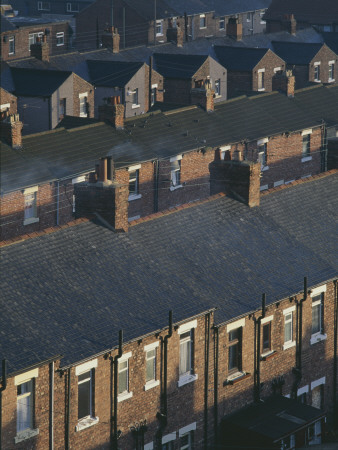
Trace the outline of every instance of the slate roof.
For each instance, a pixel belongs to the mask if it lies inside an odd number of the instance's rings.
[[[130,62],[114,61],[92,60],[88,60],[87,63],[89,75],[89,80],[93,85],[109,87],[124,87],[141,68],[144,64],[141,62]]]
[[[127,234],[115,233],[95,222],[88,222],[6,247],[1,250],[2,262],[6,275],[1,270],[1,300],[0,355],[8,360],[9,374],[43,361],[56,354],[64,355],[62,365],[72,364],[116,346],[118,342],[118,329],[124,329],[126,342],[167,327],[168,310],[172,308],[175,324],[217,306],[216,323],[220,324],[242,316],[260,308],[262,292],[267,293],[267,305],[302,291],[304,275],[308,277],[309,289],[337,276],[337,253],[336,234],[338,174],[332,174],[262,196],[260,207],[250,208],[225,196],[131,227]],[[325,221],[317,219],[325,215]]]
[[[277,55],[281,57],[287,64],[304,65],[309,64],[316,55],[323,45],[319,43],[300,43],[282,42],[272,41],[273,49]]]
[[[158,159],[166,159],[179,153],[183,153],[207,146],[213,147],[248,140],[255,140],[285,132],[301,131],[305,128],[320,126],[324,119],[329,125],[338,124],[338,86],[333,85],[328,87],[318,86],[296,92],[295,98],[291,99],[282,94],[273,93],[250,97],[241,97],[216,104],[214,113],[210,114],[195,106],[164,112],[154,112],[126,120],[124,130],[116,130],[110,125],[90,119],[73,118],[67,117],[56,130],[23,137],[23,148],[18,152],[8,147],[2,161],[1,192],[7,192],[64,177],[70,177],[93,170],[98,159],[107,155],[112,156],[117,167],[127,167],[132,164]],[[27,163],[33,167],[38,164],[43,166],[48,170],[39,172],[26,170]]]
[[[338,33],[328,32],[323,32],[322,34],[325,44],[338,55]]]
[[[1,33],[8,32],[8,31],[17,30],[17,27],[10,22],[2,13],[1,15],[1,20],[0,25]]]
[[[273,396],[261,402],[252,404],[226,417],[223,423],[234,426],[239,427],[243,430],[244,436],[246,431],[252,432],[269,439],[275,441],[293,433],[302,428],[307,424],[311,424],[325,415],[324,411],[283,396]]]
[[[50,96],[73,74],[71,72],[43,70],[33,69],[11,68],[11,72],[14,85],[14,91],[15,95],[28,96]]]
[[[236,71],[252,71],[257,64],[258,64],[268,51],[268,49],[260,48],[235,47],[225,46],[214,46],[214,50],[218,61],[222,65],[229,70]]]
[[[140,16],[147,20],[153,21],[155,13],[154,10],[154,2],[150,2],[147,0],[125,0],[125,3],[135,10]],[[178,15],[178,11],[170,6],[169,2],[162,0],[156,0],[156,18],[160,19],[177,16]]]
[[[208,57],[208,55],[190,55],[168,54],[154,53],[154,68],[162,75],[167,78],[173,78],[188,79],[192,77],[204,63]]]
[[[337,23],[338,19],[338,2],[335,0],[323,0],[319,2],[315,1],[301,0],[272,0],[271,4],[268,9],[265,16],[267,20],[279,20],[286,14],[294,14],[297,21],[312,24],[324,24]]]
[[[264,10],[268,8],[272,0],[226,0],[228,1],[220,0],[210,0],[212,1],[203,0],[207,3],[211,5],[215,9],[216,15],[220,16],[225,15],[232,15],[240,13],[251,12],[260,10]]]

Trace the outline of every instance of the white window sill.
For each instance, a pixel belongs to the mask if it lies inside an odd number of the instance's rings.
[[[285,350],[293,347],[296,346],[296,341],[289,341],[291,342],[286,342],[283,346],[283,350]]]
[[[200,27],[200,29],[206,29],[208,27],[204,26],[206,27]]]
[[[143,196],[140,194],[131,194],[130,196],[129,194],[128,201],[131,201],[136,200],[141,198]]]
[[[133,396],[133,392],[124,392],[126,393],[119,394],[118,397],[118,402],[121,402],[130,398]]]
[[[314,80],[315,83],[321,83],[321,80]]]
[[[259,88],[258,91],[261,92],[265,91],[265,88]]]
[[[266,23],[266,21],[260,21],[260,25],[261,24],[265,25]]]
[[[156,37],[163,37],[163,33],[156,33]]]
[[[15,443],[16,444],[22,441],[33,437],[39,434],[39,430],[38,428],[36,429],[27,429],[23,431],[17,433],[17,434],[14,439]]]
[[[160,382],[159,380],[153,380],[151,381],[146,383],[144,387],[145,392],[146,391],[153,388],[157,386],[159,386]]]
[[[335,79],[330,79],[329,77],[328,82],[331,83],[335,82]]]
[[[27,225],[29,225],[30,224],[39,222],[39,218],[35,217],[31,217],[33,218],[24,219],[24,223],[22,224]]]
[[[274,350],[270,350],[261,354],[261,358],[264,358],[269,356],[275,353],[275,352]]]
[[[228,376],[226,380],[229,382],[231,382],[246,375],[246,372],[240,371],[238,371]]]
[[[80,420],[75,428],[76,433],[77,432],[90,427],[98,423],[99,421],[99,417],[87,417]]]
[[[316,343],[327,339],[327,335],[326,334],[318,333],[311,336],[310,343],[311,345],[316,344]]]
[[[190,375],[185,375],[180,377],[178,383],[178,387],[180,387],[189,383],[196,381],[198,378],[198,374],[188,374]]]
[[[302,157],[301,162],[304,163],[302,162],[307,162],[312,160],[312,156],[308,156],[306,157]]]
[[[7,54],[10,56],[16,54],[13,52],[11,53]],[[333,80],[331,80],[331,81],[335,81]],[[330,79],[329,81],[330,83]]]
[[[58,47],[63,46],[65,45],[63,44],[57,44],[56,46]]]
[[[135,109],[140,108],[141,105],[139,104],[132,104],[132,109]]]
[[[86,113],[80,113],[80,117],[88,117],[88,114]]]
[[[261,171],[265,171],[269,170],[269,166],[263,166],[261,169]]]
[[[170,189],[170,191],[174,191],[175,190],[183,187],[181,184],[176,186],[171,186]]]
[[[223,96],[218,94],[216,96],[215,94],[215,99],[221,98]]]

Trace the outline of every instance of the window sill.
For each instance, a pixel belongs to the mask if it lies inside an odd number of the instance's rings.
[[[131,201],[136,200],[141,198],[143,196],[140,194],[131,194],[130,196],[129,194],[128,201]]]
[[[296,341],[290,341],[292,342],[288,342],[283,345],[283,350],[286,350],[295,346],[296,346]]]
[[[8,54],[10,56],[15,55],[15,53],[13,52]],[[333,80],[331,80],[331,81],[335,81]],[[329,81],[330,83],[330,79]]]
[[[38,428],[36,429],[27,429],[23,431],[17,433],[17,434],[14,439],[15,443],[16,444],[23,441],[24,440],[31,438],[39,434],[39,430]]]
[[[86,113],[80,113],[80,117],[85,118],[89,117],[88,116],[88,114]]]
[[[98,423],[99,422],[99,418],[97,417],[87,417],[80,420],[75,428],[76,433],[77,432],[90,427]]]
[[[180,387],[186,384],[193,382],[198,379],[198,374],[191,374],[187,375],[181,376],[178,382],[178,387]]]
[[[130,398],[133,396],[133,392],[128,392],[120,394],[118,396],[118,402],[121,402]]]
[[[55,46],[59,47],[64,46],[64,44],[58,44]]]
[[[314,80],[315,83],[321,83],[321,80]]]
[[[258,92],[264,92],[265,90],[265,88],[260,88],[259,87]]]
[[[35,217],[31,218],[25,219],[23,224],[25,225],[29,225],[30,224],[39,222],[39,218]]]
[[[183,185],[179,184],[181,185],[174,186],[170,186],[170,191],[174,191],[175,190],[183,187]]]
[[[263,166],[261,169],[261,171],[265,171],[269,170],[269,166]]]
[[[153,388],[157,386],[159,386],[160,382],[159,380],[154,380],[149,382],[144,385],[144,390],[146,391]]]
[[[215,99],[218,99],[222,97],[222,95],[216,94],[215,97]]]
[[[261,359],[262,361],[266,361],[274,357],[277,353],[277,352],[273,350],[262,354],[261,355]]]
[[[305,156],[307,157],[302,157],[301,161],[302,163],[307,162],[312,160],[312,156]]]
[[[135,109],[140,108],[141,105],[139,104],[132,104],[132,109]]]
[[[200,27],[199,29],[206,29],[207,27],[205,25],[204,27]]]
[[[335,79],[328,79],[328,82],[331,83],[335,82]]]
[[[163,37],[164,36],[163,33],[156,33],[156,37]]]
[[[316,344],[316,343],[327,339],[327,335],[325,334],[319,333],[311,336],[310,343],[311,345]]]
[[[231,375],[225,380],[224,385],[232,385],[237,383],[249,377],[250,375],[250,373],[244,372],[239,371]]]

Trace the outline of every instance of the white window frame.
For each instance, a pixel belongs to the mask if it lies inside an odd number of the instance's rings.
[[[269,166],[267,164],[267,145],[269,141],[269,139],[268,138],[264,138],[257,141],[257,150],[258,156],[257,161],[261,163],[261,171],[264,171],[269,170]],[[259,151],[261,146],[262,149],[263,148],[265,149],[260,151]]]
[[[15,36],[10,36],[8,40],[9,44],[9,53],[7,54],[11,55],[14,55],[15,53]],[[13,47],[12,52],[11,49],[11,44]]]
[[[263,326],[269,323],[271,328],[272,326],[271,322],[273,321],[274,315],[270,315],[261,319],[261,325]],[[261,354],[262,357],[265,357],[273,353],[274,353],[274,351],[272,347],[272,331],[270,327],[270,340],[271,349],[268,351]],[[263,329],[262,331],[262,339],[263,337]]]
[[[312,129],[306,129],[301,132],[302,139],[302,156],[301,160],[302,164],[304,162],[310,161],[312,160],[311,151],[311,139]],[[303,138],[306,136],[310,136],[309,139],[309,154],[304,155],[306,154],[303,151],[303,145],[304,147]]]
[[[280,67],[276,67],[273,69],[274,73],[276,73],[282,70],[282,68]]]
[[[17,395],[17,404],[25,398],[28,398],[31,394],[32,398],[32,407],[34,407],[35,389],[35,378],[37,378],[39,374],[39,370],[40,369],[36,368],[32,370],[19,375],[14,378],[14,385],[18,387],[19,386],[25,383],[32,382],[32,387],[30,393],[25,393],[21,395]],[[16,435],[14,439],[15,443],[16,444],[39,434],[39,429],[30,427],[22,430],[18,431],[18,423],[16,426]],[[34,415],[35,411],[33,410],[31,413],[31,423],[34,427]]]
[[[162,437],[162,445],[167,443],[172,442],[176,440],[177,436],[176,432],[171,432],[173,433],[170,433]]]
[[[144,389],[146,391],[155,387],[159,385],[160,384],[160,380],[156,380],[157,357],[157,352],[156,350],[159,346],[159,340],[155,342],[145,346],[144,348],[146,364],[147,364],[148,358],[148,352],[155,350],[155,356],[150,359],[154,359],[154,378],[151,380],[145,382]]]
[[[75,2],[75,3],[70,2],[66,4],[66,11],[69,12],[79,12],[79,4]],[[73,9],[74,4],[75,5],[77,6],[77,9]]]
[[[129,95],[132,95],[132,109],[135,109],[140,107],[139,100],[139,90],[140,89],[136,88],[132,91],[129,91]]]
[[[88,117],[88,112],[81,112],[81,100],[82,102],[84,98],[84,105],[86,106],[87,101],[88,97],[88,92],[84,92],[86,93],[80,93],[79,96],[79,113],[80,117]]]
[[[215,96],[216,98],[220,98],[222,96],[221,91],[221,80],[220,78],[215,80]],[[218,89],[217,87],[218,85]]]
[[[93,386],[92,382],[93,378],[93,372],[98,366],[98,359],[94,359],[86,362],[75,367],[75,374],[77,377],[85,373],[90,372],[90,397],[92,403],[92,397],[96,394],[93,390]],[[99,417],[92,416],[92,409],[93,405],[91,403],[90,410],[90,415],[79,419],[75,429],[76,433],[77,432],[89,427],[93,426],[99,422]],[[88,381],[88,379],[78,382],[78,385]]]
[[[197,328],[197,319],[181,325],[178,329],[178,334],[180,337],[180,353],[179,358],[181,358],[181,345],[186,345],[184,344],[190,343],[190,372],[179,375],[178,386],[179,387],[192,382],[198,379],[198,375],[194,371],[194,359],[193,355],[194,351],[194,342],[195,338],[194,333],[194,329]],[[186,333],[189,333],[189,337],[182,339],[181,340],[181,336]]]
[[[56,35],[56,46],[64,46],[64,32],[57,32]],[[62,40],[60,43],[59,40],[60,40],[62,39]]]
[[[40,1],[38,1],[38,10],[41,11],[50,11],[50,2]],[[47,8],[42,6],[44,5],[44,4],[49,6]]]
[[[314,82],[321,83],[320,76],[320,72],[321,72],[320,68],[321,62],[314,62]],[[318,67],[318,78],[316,78],[316,71]]]
[[[199,17],[199,27],[200,29],[204,29],[207,28],[206,17],[206,15],[204,14],[200,14]],[[201,20],[203,20],[203,26],[201,26],[201,22],[202,24]]]
[[[258,88],[257,88],[259,92],[265,91],[265,68],[261,69],[259,69],[257,73],[257,80]],[[260,83],[260,78],[259,74],[263,74],[261,80],[262,81],[261,86],[263,87],[259,87]]]
[[[331,83],[331,82],[335,82],[335,77],[330,77],[330,68],[333,67],[332,71],[334,75],[335,67],[335,60],[332,60],[328,62],[329,68],[329,75],[328,82]]]
[[[222,146],[219,148],[220,154],[220,160],[224,160],[225,159],[225,155],[227,151],[231,150],[231,145],[225,145],[227,146]]]
[[[283,327],[284,333],[284,339],[283,350],[285,350],[295,346],[297,341],[293,340],[294,333],[293,328],[293,314],[296,309],[295,305],[291,307],[283,310],[284,320],[284,329]],[[286,321],[286,316],[288,315],[291,314],[291,338],[289,341],[285,341],[285,328],[286,324],[290,322],[290,320]]]
[[[277,187],[285,184],[284,181],[284,179],[274,182],[274,187]]]
[[[181,183],[181,165],[180,161],[181,161],[183,156],[181,155],[177,155],[177,156],[170,158],[171,169],[170,170],[171,174],[170,179],[171,179],[171,183],[170,190],[173,191],[179,188],[181,188],[183,187]],[[173,172],[179,172],[179,183],[177,184],[173,184]],[[178,164],[179,168],[172,168],[174,162],[178,162]]]
[[[163,20],[156,20],[156,25],[155,23],[156,29],[156,36],[163,36]]]
[[[139,189],[139,184],[140,174],[141,164],[137,164],[139,165],[130,166],[128,169],[129,175],[129,179],[128,183],[129,183],[136,180],[137,182],[137,193],[135,193],[129,194],[128,199],[128,201],[131,201],[139,199],[142,197],[142,194],[140,194]],[[130,178],[130,173],[133,173],[131,172],[136,172],[136,176],[134,178]]]
[[[260,24],[266,24],[266,21],[262,19],[265,13],[265,11],[262,11],[258,14],[260,14]]]
[[[119,358],[118,363],[127,362],[127,368],[122,371],[127,371],[127,390],[121,393],[118,393],[118,402],[121,402],[130,398],[134,395],[132,391],[130,391],[130,387],[129,366],[129,360],[132,356],[132,352],[129,352],[124,354]],[[120,371],[120,367],[118,367],[118,376],[119,378]]]
[[[186,435],[189,435],[189,441],[188,446],[183,446],[185,447],[180,446],[180,449],[185,450],[189,450],[193,448],[192,446],[193,444],[190,438],[192,433],[197,430],[197,426],[196,422],[194,422],[180,429],[179,430],[179,439],[180,439]]]
[[[320,331],[311,335],[310,343],[311,345],[316,344],[316,343],[327,339],[327,335],[323,331],[322,317],[324,305],[324,295],[327,289],[326,284],[317,287],[312,290],[310,295],[312,299],[313,298],[319,296],[321,298],[314,302],[312,302],[312,308],[318,306],[319,304],[321,305],[320,312]]]
[[[30,49],[31,45],[35,44],[37,42],[37,38],[41,38],[40,39],[43,37],[44,33],[42,30],[41,32],[39,32],[29,33],[28,40],[28,50],[31,51]],[[33,42],[30,41],[32,40]]]
[[[221,16],[219,20],[219,31],[225,31],[226,27],[225,20],[225,16]],[[223,25],[223,26],[220,25],[224,24]]]
[[[37,206],[37,198],[38,186],[35,186],[30,188],[24,189],[23,193],[24,197],[24,220],[23,225],[28,225],[34,223],[39,222],[39,218],[37,216],[38,207]],[[33,194],[34,198],[32,201],[32,216],[26,217],[26,212],[25,212],[27,197],[32,196]]]

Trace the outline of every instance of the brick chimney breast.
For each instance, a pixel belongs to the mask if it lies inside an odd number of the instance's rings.
[[[49,62],[49,44],[48,44],[46,35],[43,35],[42,40],[43,41],[40,40],[30,46],[31,54],[31,56],[35,57],[35,58],[45,62]]]
[[[23,123],[19,119],[19,114],[14,114],[9,116],[5,121],[1,122],[1,137],[13,148],[18,148],[22,147],[22,133]]]

